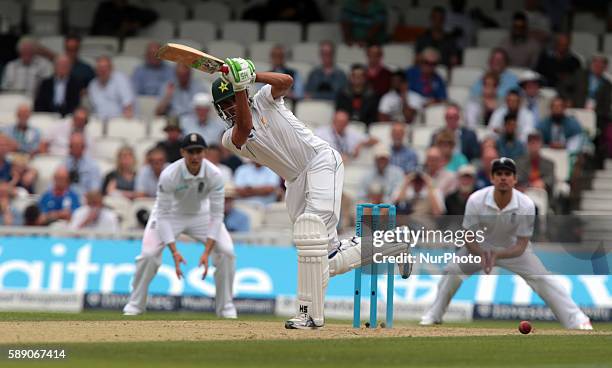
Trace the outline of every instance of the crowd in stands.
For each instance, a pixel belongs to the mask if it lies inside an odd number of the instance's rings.
[[[519,168],[519,189],[545,191],[551,203],[559,193],[554,162],[541,153],[544,148],[566,152],[572,164],[580,164],[582,155],[593,155],[602,161],[610,143],[610,110],[612,99],[612,84],[607,74],[608,58],[601,54],[577,56],[572,50],[572,39],[555,14],[548,17],[538,10],[538,1],[526,1],[525,10],[514,13],[507,37],[489,52],[486,71],[469,87],[469,98],[463,103],[451,100],[448,83],[455,68],[461,66],[465,48],[473,45],[477,30],[495,22],[478,9],[466,10],[465,1],[451,0],[447,8],[436,6],[430,11],[430,25],[404,47],[414,49],[415,59],[392,67],[386,63],[383,44],[391,40],[387,30],[389,8],[381,0],[349,0],[342,2],[339,20],[344,44],[362,47],[364,63],[351,65],[347,73],[336,61],[337,44],[331,41],[319,42],[318,62],[306,76],[287,64],[288,46],[279,43],[270,48],[268,64],[271,70],[292,75],[295,84],[286,98],[294,108],[303,101],[318,100],[331,102],[336,109],[328,121],[318,122],[314,132],[342,154],[346,167],[363,167],[355,192],[345,194],[348,202],[396,203],[399,213],[418,217],[421,222],[434,221],[442,214],[462,215],[470,193],[490,184],[489,162],[500,156],[514,158]],[[221,169],[226,182],[226,224],[231,231],[249,231],[251,218],[240,209],[248,206],[262,211],[273,202],[282,201],[284,188],[279,176],[266,167],[237,158],[219,144],[226,125],[214,111],[209,84],[184,65],[164,63],[155,56],[161,43],[150,42],[131,76],[114,69],[112,56],[100,55],[91,64],[80,56],[81,36],[71,32],[64,37],[63,53],[52,52],[25,35],[16,45],[17,57],[3,66],[0,84],[3,94],[23,94],[31,101],[14,105],[14,117],[9,124],[3,123],[0,138],[0,225],[47,225],[61,221],[72,229],[90,228],[117,231],[125,220],[112,210],[111,197],[132,201],[155,197],[160,172],[170,163],[180,158],[180,136],[194,131],[202,135],[210,147],[206,157]],[[147,147],[144,161],[138,159],[139,146],[131,142],[101,156],[97,146],[100,135],[89,128],[93,119],[105,123],[117,118],[125,119],[123,124],[140,124],[135,119],[144,116],[164,118],[164,138]],[[99,5],[91,31],[93,35],[130,36],[159,19],[158,14],[145,8],[129,6],[123,1],[103,1]],[[308,22],[321,20],[322,14],[315,1],[271,2],[245,10],[244,18],[258,21],[281,20]],[[50,186],[42,188],[37,183],[39,172],[29,163],[41,156],[61,157],[61,164],[54,169]],[[567,108],[583,109],[595,112],[598,135],[592,136]],[[42,131],[30,122],[35,113],[57,113],[53,129]],[[425,120],[426,111],[438,105],[442,112],[426,137],[414,133],[433,122]],[[136,100],[145,95],[157,100],[151,111],[140,111]],[[14,204],[17,198],[30,195],[38,199],[23,209]],[[100,164],[100,156],[116,158],[112,169]],[[146,213],[137,213],[139,227],[146,221]]]

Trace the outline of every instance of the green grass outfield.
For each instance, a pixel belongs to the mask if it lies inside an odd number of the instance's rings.
[[[284,367],[448,367],[612,367],[612,324],[595,324],[595,329],[609,331],[609,335],[568,335],[560,336],[511,334],[502,336],[421,337],[382,338],[370,337],[345,339],[273,340],[234,341],[98,343],[77,343],[46,345],[29,345],[33,348],[64,348],[69,359],[61,361],[7,361],[6,353],[7,348],[23,348],[24,345],[0,345],[0,367],[130,367]],[[0,313],[0,321],[88,321],[121,320],[125,318],[116,312],[89,312],[80,314],[22,313]],[[213,315],[190,313],[148,313],[133,320],[199,320],[214,319]],[[516,329],[517,322],[493,321],[484,321],[465,324],[444,324],[456,328],[473,328],[476,332],[480,328]],[[277,321],[282,325],[282,318],[247,316],[243,320],[266,321]],[[536,329],[556,329],[560,327],[557,323],[536,322]],[[414,323],[395,323],[399,327],[414,326]],[[329,321],[348,325],[350,321]]]

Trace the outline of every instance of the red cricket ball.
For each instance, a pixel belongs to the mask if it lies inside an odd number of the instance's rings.
[[[532,328],[532,326],[530,322],[528,321],[521,321],[519,324],[518,330],[523,334],[528,334],[531,332]]]

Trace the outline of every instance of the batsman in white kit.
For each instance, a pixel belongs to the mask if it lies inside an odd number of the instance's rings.
[[[229,127],[224,134],[222,140],[223,145],[234,153],[268,167],[285,180],[286,190],[286,203],[290,218],[294,225],[293,235],[298,255],[298,282],[296,316],[285,323],[287,329],[312,329],[324,326],[323,302],[329,277],[346,272],[361,265],[361,244],[358,238],[339,241],[336,228],[339,220],[344,171],[341,155],[318,137],[285,106],[283,96],[290,91],[293,81],[290,75],[270,72],[255,73],[255,67],[251,61],[240,58],[232,58],[225,61],[229,68],[229,73],[213,82],[212,91],[215,107],[220,117],[226,121]],[[247,88],[255,82],[265,84],[251,99],[248,95]],[[399,249],[389,249],[389,252],[401,253]]]
[[[425,325],[439,324],[452,298],[465,278],[481,270],[489,274],[494,266],[502,267],[521,276],[527,283],[546,303],[564,327],[571,329],[591,330],[592,326],[589,319],[574,302],[567,291],[544,266],[533,250],[530,241],[533,232],[535,217],[535,205],[529,197],[514,188],[517,181],[516,174],[516,163],[511,159],[503,157],[492,161],[491,176],[493,185],[475,192],[468,198],[463,223],[464,229],[488,229],[481,244],[470,243],[456,251],[458,256],[465,256],[471,254],[481,256],[482,263],[448,264],[438,285],[438,291],[434,302],[422,318],[420,324]]]
[[[233,242],[223,222],[224,212],[224,185],[220,170],[213,164],[204,158],[206,143],[200,134],[188,133],[181,143],[181,153],[183,158],[176,161],[163,170],[160,176],[155,204],[143,234],[141,254],[136,258],[136,269],[133,279],[132,290],[128,304],[123,309],[124,315],[138,315],[145,311],[149,285],[161,265],[162,252],[167,245],[170,250],[175,264],[176,275],[180,279],[183,275],[180,265],[187,263],[176,247],[176,239],[181,233],[205,244],[205,248],[197,266],[204,266],[202,280],[206,277],[211,255],[215,266],[215,310],[218,317],[227,318],[237,318],[237,312],[233,302],[233,285],[235,270],[235,259]]]

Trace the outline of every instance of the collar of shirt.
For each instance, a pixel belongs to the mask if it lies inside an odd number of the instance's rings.
[[[205,166],[204,162],[202,162],[200,169],[200,170],[197,175],[195,175],[191,174],[187,168],[185,161],[184,160],[182,166],[181,164],[181,169],[183,176],[184,180],[190,180],[198,178],[204,178]]]
[[[494,199],[494,189],[492,186],[491,189],[486,195],[485,200],[485,205],[494,209],[501,212],[507,212],[513,210],[518,209],[518,204],[517,197],[514,192],[514,189],[513,191],[511,201],[502,209],[500,209]]]

